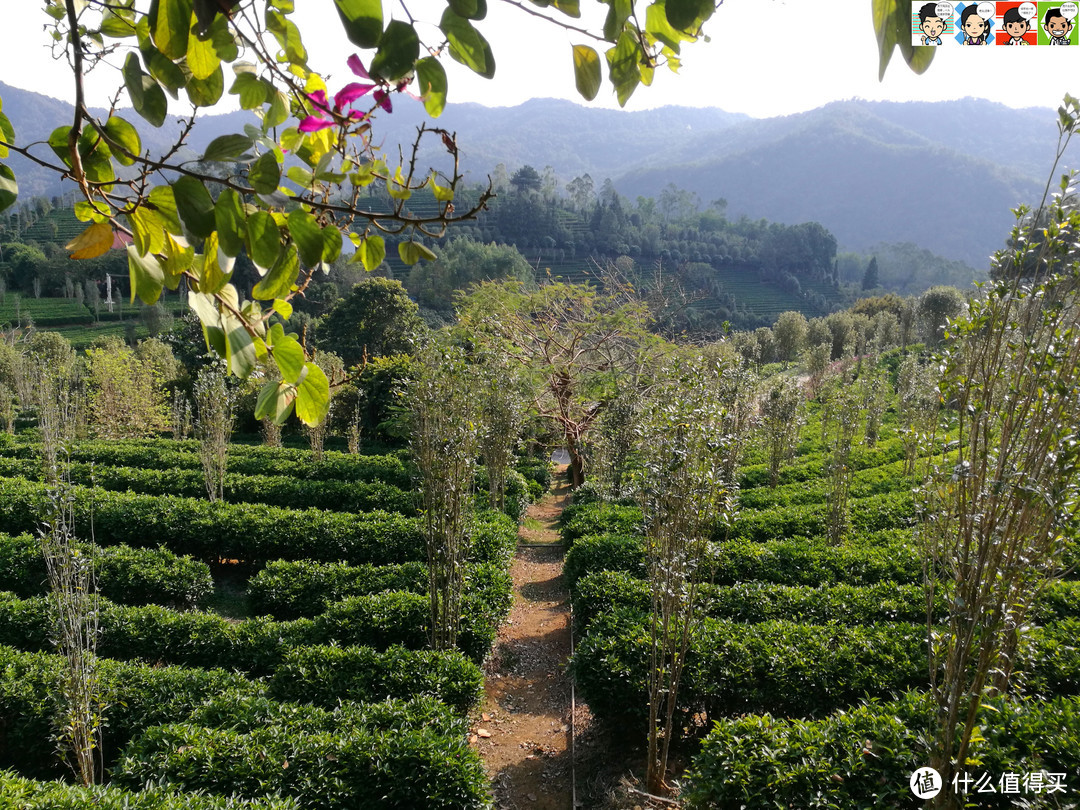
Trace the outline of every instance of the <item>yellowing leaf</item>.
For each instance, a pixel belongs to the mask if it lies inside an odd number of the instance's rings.
[[[111,249],[114,237],[112,227],[106,223],[94,223],[86,228],[81,234],[67,244],[64,248],[72,252],[70,258],[75,259],[86,259],[95,258],[103,255]]]

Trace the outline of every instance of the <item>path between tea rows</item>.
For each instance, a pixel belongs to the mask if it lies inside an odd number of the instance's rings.
[[[573,791],[571,685],[567,667],[571,646],[569,595],[562,577],[563,552],[556,524],[570,497],[563,469],[557,474],[555,487],[526,511],[527,525],[519,530],[520,544],[510,569],[514,590],[514,603],[508,620],[499,631],[494,650],[486,668],[485,699],[469,737],[483,758],[491,778],[498,810],[533,808],[537,810],[571,810]],[[587,720],[587,709],[578,707],[578,721]]]

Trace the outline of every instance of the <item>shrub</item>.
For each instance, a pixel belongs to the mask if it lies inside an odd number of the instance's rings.
[[[868,585],[837,584],[816,586],[803,585],[793,586],[759,582],[744,582],[727,586],[703,584],[699,593],[701,614],[737,622],[754,623],[782,619],[818,624],[833,622],[848,625],[900,622],[918,623],[926,619],[925,591],[921,585],[884,582]],[[599,571],[577,581],[573,604],[575,620],[582,629],[597,615],[624,610],[646,613],[652,607],[648,582],[620,571]],[[1070,581],[1051,584],[1036,605],[1032,619],[1039,623],[1080,616],[1080,582]],[[945,615],[939,598],[938,615]]]
[[[755,715],[717,722],[694,758],[684,796],[689,807],[801,807],[810,808],[901,807],[912,803],[906,776],[927,763],[930,753],[926,746],[935,705],[925,693],[909,692],[888,703],[872,701],[814,722]],[[971,755],[975,762],[966,769],[971,776],[989,772],[995,785],[1000,774],[1044,771],[1074,775],[1080,766],[1080,699],[1062,697],[1050,701],[997,699],[984,708],[977,724],[984,738],[974,744]],[[1016,807],[1017,796],[983,793],[977,796],[979,808]]]
[[[175,606],[193,606],[213,589],[213,580],[206,564],[186,556],[181,557],[163,548],[135,549],[125,545],[102,548],[86,544],[82,547],[93,556],[99,593],[112,601],[128,605],[161,604]],[[39,541],[28,534],[15,537],[0,536],[0,590],[8,590],[25,597],[43,594],[47,589],[47,577]]]
[[[926,627],[894,622],[878,626],[814,625],[783,621],[743,624],[706,618],[696,630],[688,653],[679,702],[689,717],[704,711],[709,717],[750,712],[772,712],[792,716],[812,716],[830,712],[866,697],[882,697],[923,684],[926,678]],[[630,614],[597,616],[577,648],[572,666],[583,695],[596,717],[644,728],[646,706],[645,680],[648,663],[648,629],[641,617]],[[1024,672],[1028,690],[1045,696],[1080,692],[1080,654],[1072,645],[1080,630],[1080,622],[1069,620],[1032,632],[1021,653],[1018,668]]]
[[[92,806],[96,810],[300,810],[294,799],[274,797],[249,799],[175,792],[159,787],[139,786],[138,790],[127,790],[111,785],[86,788],[59,781],[41,782],[23,778],[11,772],[0,772],[0,793],[5,807],[21,810],[83,810]]]
[[[173,724],[152,728],[132,743],[111,774],[118,785],[133,787],[162,780],[180,788],[253,797],[273,793],[296,798],[303,807],[315,810],[341,810],[361,807],[466,809],[488,807],[488,780],[479,756],[462,737],[453,738],[422,730],[381,734],[347,726],[332,733],[304,733],[280,726],[258,728],[246,733],[187,724]]]
[[[746,581],[759,581],[785,585],[853,584],[866,585],[882,582],[909,584],[921,582],[922,566],[914,547],[904,541],[905,535],[887,532],[869,536],[862,541],[841,546],[830,546],[803,538],[758,543],[736,540],[718,543],[712,569],[702,572],[703,577],[719,585],[731,585]],[[644,577],[644,547],[640,538],[610,535],[580,539],[568,552],[564,565],[564,574],[572,591],[582,575],[602,570],[625,571],[636,577]]]
[[[479,668],[459,652],[411,651],[397,646],[383,652],[361,647],[344,648],[325,646],[293,648],[285,652],[284,663],[276,670],[269,683],[270,695],[280,700],[312,703],[326,707],[335,706],[341,700],[365,702],[430,694],[464,714],[478,701],[482,691],[483,677]]]
[[[633,506],[610,504],[603,502],[594,502],[570,508],[570,516],[564,511],[563,520],[562,539],[570,547],[581,537],[608,533],[612,534],[633,535],[640,531],[643,519],[640,508]]]
[[[427,568],[423,563],[377,566],[351,566],[340,563],[323,563],[303,561],[273,561],[248,581],[249,602],[255,612],[271,614],[280,619],[314,616],[324,612],[330,604],[349,597],[372,594],[390,590],[427,593]],[[486,615],[497,623],[509,609],[512,599],[512,582],[504,568],[490,563],[468,564],[465,574],[465,592],[482,604]]]
[[[103,760],[108,766],[133,736],[151,726],[184,718],[211,697],[230,689],[239,693],[256,694],[264,688],[239,675],[220,670],[154,666],[100,659],[99,675],[107,708],[107,722],[103,737]],[[61,656],[44,653],[28,653],[0,646],[0,717],[3,723],[0,738],[0,767],[13,767],[27,776],[52,778],[67,772],[55,753],[52,725],[62,668]]]
[[[354,563],[397,562],[422,559],[424,555],[418,520],[384,512],[353,514],[326,512],[317,509],[293,510],[258,504],[211,503],[200,499],[108,492],[103,490],[73,487],[76,534],[88,538],[92,533],[101,544],[113,545],[124,543],[138,547],[162,545],[178,554],[187,554],[208,562],[232,558],[258,567],[272,559],[302,559],[343,560]],[[0,482],[0,531],[24,531],[35,527],[43,485],[3,478]]]

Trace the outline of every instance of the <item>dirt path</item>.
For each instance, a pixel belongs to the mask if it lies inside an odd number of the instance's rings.
[[[516,598],[509,619],[499,631],[492,657],[487,666],[484,703],[474,726],[473,744],[477,746],[492,779],[497,809],[534,808],[538,810],[572,810],[571,717],[571,689],[566,667],[571,644],[569,596],[562,579],[563,552],[555,525],[570,496],[563,469],[559,471],[556,486],[539,503],[530,506],[519,534],[521,544],[510,569]]]

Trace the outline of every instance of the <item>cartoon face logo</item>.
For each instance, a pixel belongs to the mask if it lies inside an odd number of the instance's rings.
[[[974,4],[964,9],[961,19],[961,26],[966,37],[972,40],[976,40],[984,36],[989,27],[988,21],[978,14]]]
[[[1013,40],[1018,40],[1028,33],[1029,29],[1029,21],[1021,16],[1018,9],[1014,8],[1008,10],[1004,16],[1003,21],[1005,30]]]
[[[937,39],[944,29],[946,23],[934,15],[923,20],[921,24],[921,28],[923,32],[928,39]]]
[[[1072,29],[1072,23],[1061,13],[1061,9],[1049,9],[1045,15],[1043,27],[1048,36],[1054,39],[1059,40],[1067,39]]]

